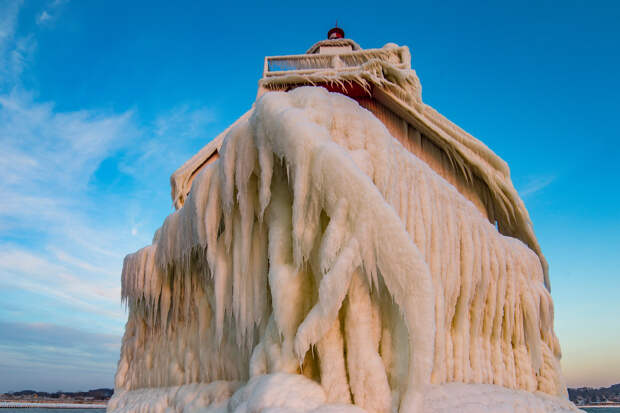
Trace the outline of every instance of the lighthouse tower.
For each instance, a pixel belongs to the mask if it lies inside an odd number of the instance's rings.
[[[375,115],[404,147],[421,159],[460,191],[502,234],[520,239],[539,255],[545,275],[545,285],[549,290],[548,266],[535,237],[527,211],[510,181],[509,169],[505,162],[481,142],[453,123],[422,101],[420,81],[412,68],[409,47],[389,43],[378,49],[362,49],[355,41],[346,38],[343,28],[335,27],[328,32],[327,38],[314,44],[302,55],[265,56],[263,76],[259,81],[257,99],[268,91],[289,91],[302,86],[315,86],[348,96]],[[189,191],[193,177],[210,161],[217,159],[217,150],[228,128],[171,176],[173,202],[178,208]]]
[[[508,165],[488,147],[424,103],[408,47],[389,43],[380,48],[363,49],[337,26],[303,54],[266,57],[256,99],[249,110],[171,175],[171,194],[175,210],[154,235],[153,243],[124,258],[121,295],[129,310],[115,384],[115,394],[107,408],[112,412],[312,413],[394,413],[512,411],[547,412],[577,411],[568,400],[559,362],[561,351],[553,326],[554,310],[546,264],[524,204],[512,185]]]

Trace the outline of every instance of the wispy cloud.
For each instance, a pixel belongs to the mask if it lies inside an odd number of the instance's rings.
[[[23,71],[26,62],[34,50],[36,46],[32,36],[17,36],[16,32],[19,12],[23,1],[15,0],[0,3],[0,88],[17,82]]]
[[[537,176],[529,179],[518,191],[520,195],[523,199],[530,197],[546,188],[554,182],[556,176]]]
[[[205,129],[216,120],[216,116],[211,109],[201,106],[195,106],[187,104],[180,104],[158,115],[154,121],[146,127],[144,138],[141,142],[139,148],[135,148],[127,154],[120,166],[122,171],[139,179],[143,179],[152,174],[154,170],[166,170],[172,172],[191,156],[195,147],[194,140],[200,140],[199,145],[205,142],[210,138],[204,134]]]
[[[23,377],[26,384],[42,369],[52,369],[70,376],[78,369],[105,371],[105,377],[98,373],[98,381],[111,378],[118,355],[118,346],[109,344],[109,357],[101,362],[92,346],[92,329],[101,329],[118,335],[125,320],[120,301],[120,272],[124,255],[150,242],[154,229],[161,223],[162,211],[152,212],[153,198],[167,200],[168,175],[210,138],[203,132],[215,119],[213,111],[201,105],[185,104],[177,105],[141,123],[138,108],[117,112],[92,108],[88,110],[59,110],[54,101],[40,101],[36,90],[27,89],[21,81],[24,71],[29,68],[36,53],[36,37],[31,34],[16,34],[21,2],[0,2],[0,166],[0,290],[4,293],[0,309],[0,371]],[[66,1],[54,0],[32,17],[41,25],[59,18],[59,9]],[[21,321],[35,321],[39,324],[9,325],[17,317]],[[27,352],[21,348],[25,336],[30,340]],[[82,325],[91,332],[70,330],[76,325]],[[112,177],[98,178],[107,167]],[[0,374],[0,392],[4,391],[2,379],[6,374]],[[119,182],[133,189],[122,189]],[[96,335],[96,340],[107,341]]]
[[[13,1],[3,2],[0,6],[0,52],[5,56],[10,43],[14,36],[17,22],[17,18],[22,2],[17,0]]]
[[[165,136],[171,133],[180,134],[176,139],[193,139],[197,137],[201,137],[205,127],[216,119],[212,110],[204,107],[195,108],[186,103],[173,108],[166,113],[159,116],[155,121],[155,126],[154,131],[157,136]]]
[[[55,112],[52,103],[37,103],[25,92],[15,89],[8,94],[0,95],[0,122],[4,126],[0,132],[0,142],[7,156],[0,166],[0,171],[14,186],[27,182],[47,185],[51,183],[56,188],[64,188],[83,189],[101,161],[122,145],[127,145],[136,134],[132,129],[131,112],[119,114],[108,114],[89,111]]]
[[[47,10],[42,11],[37,18],[37,24],[42,24],[52,19],[52,17],[47,11]]]
[[[117,319],[122,319],[122,313],[118,305],[118,297],[121,289],[117,286],[116,278],[92,276],[92,271],[83,271],[75,273],[76,265],[66,265],[49,260],[41,254],[30,253],[27,248],[22,248],[5,244],[0,244],[0,283],[5,289],[16,288],[52,298],[69,305],[77,310],[84,311]]]
[[[0,231],[0,281],[7,285],[50,297],[85,311],[119,317],[118,278],[123,255],[150,241],[152,228],[142,206],[124,194],[115,195],[107,189],[101,190],[94,184],[93,178],[105,160],[115,159],[119,169],[115,173],[138,183],[145,198],[152,197],[153,184],[165,188],[167,175],[191,155],[196,145],[193,140],[205,141],[204,128],[215,120],[213,112],[205,107],[187,104],[177,105],[144,125],[138,125],[133,110],[118,113],[96,110],[57,111],[54,102],[36,101],[36,92],[25,90],[16,79],[5,91],[0,88],[0,171]],[[9,2],[9,7],[0,14],[0,61],[22,49],[21,40],[15,36],[19,4]],[[47,4],[50,10],[60,7],[65,1],[57,1]],[[153,182],[153,176],[161,176],[161,182]],[[145,234],[142,228],[150,228]]]
[[[123,249],[130,247],[127,243],[115,243],[115,231],[122,231],[118,223],[99,229],[87,212],[99,207],[89,188],[89,182],[102,161],[124,145],[129,144],[137,134],[130,113],[109,114],[90,111],[56,112],[53,104],[34,102],[27,93],[14,90],[8,94],[0,95],[0,146],[4,155],[0,165],[0,175],[4,178],[0,183],[0,228],[5,236],[15,240],[0,245],[0,280],[17,288],[53,298],[78,309],[121,320],[122,316],[118,302],[118,277]],[[101,255],[101,251],[112,251],[113,260]]]
[[[24,323],[0,321],[0,329],[3,333],[0,337],[0,344],[38,345],[71,348],[87,347],[95,351],[105,352],[118,350],[120,346],[119,335],[94,333],[75,328],[46,323]]]
[[[53,0],[47,4],[47,6],[44,10],[39,13],[36,19],[36,22],[39,26],[51,23],[57,17],[60,12],[61,8],[64,4],[68,3],[68,0]]]
[[[93,110],[57,111],[53,102],[40,102],[35,99],[37,92],[24,89],[19,79],[23,69],[32,57],[28,52],[36,43],[33,35],[17,36],[17,20],[20,10],[20,2],[3,2],[0,6],[0,86],[0,177],[0,282],[4,291],[24,291],[61,302],[64,307],[106,318],[112,323],[122,324],[123,315],[120,306],[118,280],[123,255],[132,244],[118,241],[118,232],[123,222],[100,222],[90,214],[99,210],[99,194],[89,186],[92,178],[102,161],[131,144],[139,134],[132,112],[116,113]],[[47,313],[38,315],[43,320],[57,315],[54,308]],[[48,3],[49,10],[57,10],[61,2]]]
[[[42,375],[43,371],[53,371],[52,380],[44,380],[36,386],[43,390],[54,391],[66,384],[68,380],[74,387],[70,390],[106,386],[111,386],[115,367],[120,348],[120,335],[87,332],[81,329],[46,323],[25,323],[0,321],[0,369],[3,373],[0,377],[0,388],[8,390],[19,390],[32,387]],[[65,380],[58,379],[64,376]]]

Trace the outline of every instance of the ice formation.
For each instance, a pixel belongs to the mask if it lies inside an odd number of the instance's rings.
[[[454,133],[438,147],[450,147],[454,170],[460,170],[488,194],[478,206],[421,158],[394,137],[383,122],[355,100],[321,87],[298,87],[261,94],[252,109],[173,176],[173,197],[178,208],[156,233],[152,244],[125,258],[122,277],[122,297],[130,309],[109,412],[177,411],[217,411],[223,413],[296,412],[343,412],[402,413],[493,410],[550,412],[576,409],[568,402],[559,366],[560,348],[553,330],[553,305],[546,281],[546,264],[538,247],[525,208],[513,189],[506,165],[479,141]],[[365,61],[362,68],[345,73],[287,74],[288,82],[318,75],[323,80],[339,74],[338,82],[356,81],[365,87],[381,85],[379,74],[398,87],[415,84],[415,72],[384,60],[399,47],[386,47],[383,59]],[[408,88],[412,112],[426,113],[428,124],[451,129]],[[388,66],[403,73],[399,79],[383,69],[370,76],[368,65]],[[286,84],[284,77],[273,84]]]

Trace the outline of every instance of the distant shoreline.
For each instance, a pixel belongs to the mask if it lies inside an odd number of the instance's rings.
[[[594,404],[580,405],[576,405],[576,407],[580,409],[583,408],[620,408],[620,403],[615,403],[611,404],[605,403],[607,404]]]
[[[0,400],[0,409],[5,408],[30,408],[34,407],[55,409],[53,408],[72,409],[72,408],[79,409],[104,409],[107,407],[107,403],[91,403],[87,402],[83,403],[73,402],[68,402],[64,403],[45,401],[16,401]]]

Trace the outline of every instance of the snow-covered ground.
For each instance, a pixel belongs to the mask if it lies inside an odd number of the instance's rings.
[[[319,384],[300,375],[280,374],[255,377],[231,394],[231,389],[236,386],[226,382],[216,382],[208,384],[192,384],[175,387],[152,389],[142,389],[116,395],[109,403],[109,410],[118,413],[140,412],[227,413],[365,413],[366,411],[355,405],[329,402],[325,391]],[[478,384],[451,383],[442,385],[430,385],[425,388],[423,402],[420,411],[426,413],[531,413],[575,413],[579,411],[569,400],[539,392],[531,393],[520,390],[513,390],[494,385]]]

